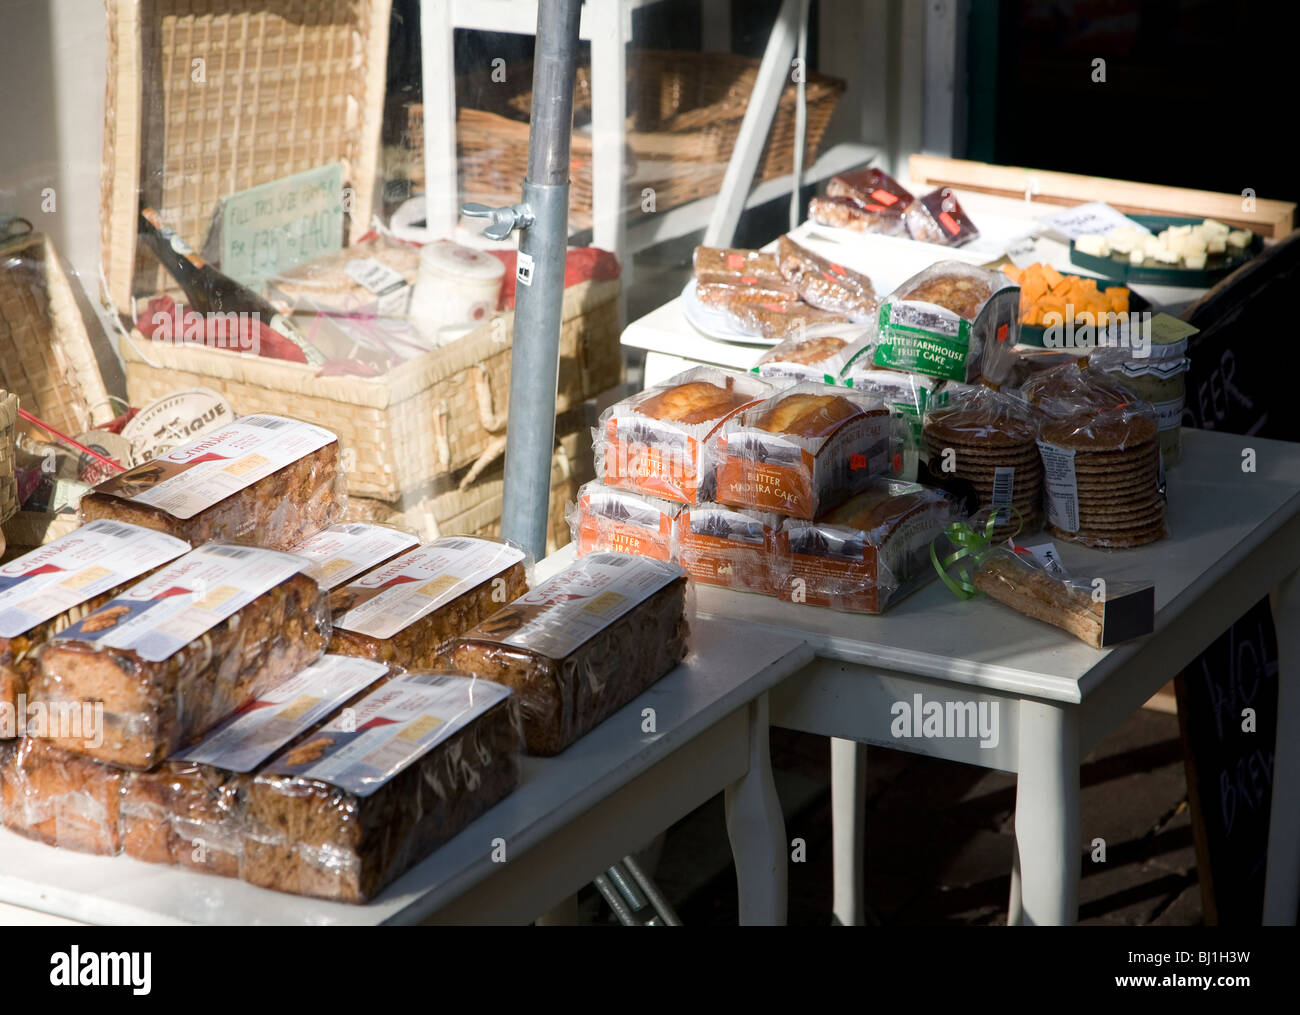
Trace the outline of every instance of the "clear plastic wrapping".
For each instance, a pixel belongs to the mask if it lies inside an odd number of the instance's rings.
[[[794,299],[787,301],[734,301],[725,308],[732,324],[745,334],[772,339],[828,333],[845,325],[849,320],[846,315],[816,308],[801,300]]]
[[[615,552],[644,556],[668,562],[675,557],[675,524],[683,505],[590,481],[579,489],[577,499],[566,514],[578,556],[599,552]]]
[[[843,315],[855,321],[869,321],[873,316],[879,304],[871,279],[829,260],[797,244],[784,235],[778,240],[778,256],[781,273],[807,304],[822,310]]]
[[[1039,429],[1038,448],[1043,462],[1047,497],[1048,529],[1053,535],[1094,547],[1119,548],[1138,546],[1165,537],[1165,495],[1156,412],[1146,403],[1132,402],[1125,406],[1100,410],[1088,405],[1071,415],[1045,422]]]
[[[865,488],[871,478],[889,468],[891,427],[890,412],[879,399],[855,390],[808,382],[797,384],[740,413],[739,423],[718,438],[717,502],[775,512],[810,520]]]
[[[131,772],[123,782],[121,807],[122,847],[128,856],[147,862],[182,866],[219,876],[238,877],[247,835],[246,793],[256,771],[279,750],[303,744],[344,709],[352,707],[401,671],[370,661],[327,655],[222,723],[197,744],[150,772]]]
[[[739,410],[769,396],[776,389],[759,377],[707,367],[695,367],[612,406],[602,413],[592,436],[596,473],[607,484],[686,504],[711,499],[715,483],[715,457],[712,449],[718,435],[733,426]]]
[[[120,805],[124,771],[53,747],[44,739],[29,736],[0,747],[0,818],[8,829],[54,846],[98,855],[115,855],[121,852]]]
[[[246,416],[106,480],[80,500],[82,521],[106,518],[162,531],[195,545],[211,541],[241,542],[285,550],[340,518],[345,507],[347,486],[337,436],[317,426],[274,415]]]
[[[719,248],[696,246],[693,256],[694,277],[700,285],[717,284],[752,284],[759,283],[777,286],[785,283],[775,254],[754,250]]]
[[[998,546],[983,558],[972,579],[976,589],[1019,612],[1063,629],[1096,649],[1149,633],[1154,627],[1154,586],[1146,582],[1098,580],[1090,577],[1072,576],[1064,570],[1055,554],[1045,557],[1022,547]]]
[[[35,651],[47,640],[100,607],[152,569],[188,551],[189,545],[153,530],[106,521],[93,522],[0,566],[0,708],[12,708],[16,723],[11,731],[0,722],[0,739],[18,734],[19,695],[25,694],[28,680],[36,672]]]
[[[867,232],[875,232],[891,235],[904,235],[905,229],[904,214],[914,201],[914,196],[888,174],[876,167],[835,175],[828,183],[825,198],[812,198],[809,209],[810,218],[819,223]]]
[[[51,745],[128,768],[147,770],[248,702],[318,659],[331,636],[328,597],[313,580],[299,573],[301,558],[256,548],[209,544],[171,563],[60,634],[39,651],[39,671],[30,682],[29,697],[52,714],[68,711],[81,715],[93,702],[97,731],[70,728],[50,737]]]
[[[529,559],[522,549],[506,542],[476,537],[442,537],[416,548],[330,593],[333,622],[330,652],[363,657],[415,670],[439,665],[449,642],[528,590]]]
[[[1020,397],[1044,415],[1054,419],[1062,419],[1088,409],[1100,411],[1117,408],[1133,401],[1133,394],[1118,380],[1091,365],[1080,366],[1077,361],[1072,360],[1038,372],[1026,379],[1019,389]]]
[[[305,557],[311,562],[303,571],[326,590],[330,591],[392,560],[419,544],[418,537],[392,526],[361,522],[335,524],[312,535],[289,549],[291,553]]]
[[[904,219],[908,232],[914,240],[950,246],[959,246],[979,236],[979,231],[959,203],[950,188],[941,187],[917,198],[904,213]]]
[[[519,727],[513,699],[504,688],[457,674],[418,674],[391,681],[357,705],[355,729],[332,721],[305,742],[279,755],[248,784],[246,796],[247,835],[239,876],[251,884],[286,892],[356,903],[363,903],[514,790],[519,782]],[[316,774],[329,769],[329,781]]]
[[[777,594],[783,601],[821,606],[849,612],[879,613],[936,575],[929,560],[929,546],[950,523],[963,517],[962,509],[944,492],[919,485],[877,478],[868,489],[817,522],[786,518],[777,534],[774,573]]]
[[[919,460],[923,457],[922,418],[930,407],[946,404],[951,393],[967,386],[924,375],[873,367],[870,356],[859,358],[841,370],[838,383],[881,399],[890,409],[893,416],[890,469],[892,475],[912,480],[916,478]]]
[[[760,304],[783,303],[797,300],[800,296],[794,287],[783,280],[775,282],[747,279],[746,281],[734,283],[697,283],[695,290],[696,296],[704,306],[717,310],[733,312],[743,304]]]
[[[759,594],[774,595],[773,561],[776,533],[781,521],[778,514],[716,504],[702,504],[683,509],[678,521],[678,563],[695,582]]]
[[[996,382],[1003,381],[1017,361],[1011,350],[1018,338],[1019,288],[1003,274],[956,261],[941,261],[916,274],[885,299],[879,310],[879,340],[870,353],[875,365],[969,383],[980,374]]]
[[[991,512],[998,512],[995,535],[1002,538],[1016,531],[1034,531],[1042,521],[1043,467],[1036,442],[1039,419],[1033,410],[1020,400],[980,385],[952,395],[943,406],[932,407],[925,415],[923,425],[927,479],[966,499],[976,523],[983,523]]]
[[[815,337],[792,337],[781,342],[762,356],[751,371],[775,383],[805,380],[834,384],[844,359],[852,346],[848,338],[830,335]]]
[[[271,276],[267,283],[270,299],[287,306],[289,312],[349,316],[381,317],[404,316],[409,305],[411,292],[419,272],[420,247],[374,233],[342,250]]]
[[[449,661],[456,668],[508,686],[515,692],[521,711],[527,752],[539,755],[556,755],[636,697],[681,661],[687,650],[687,579],[678,565],[620,554],[598,553],[583,557],[483,623],[454,644]]]

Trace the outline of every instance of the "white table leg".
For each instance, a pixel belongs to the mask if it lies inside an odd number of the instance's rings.
[[[1020,864],[1018,845],[1013,840],[1013,863],[1010,878],[1010,887],[1007,926],[1018,926],[1023,924],[1024,918]]]
[[[727,828],[737,872],[739,903],[739,921],[741,925],[784,925],[787,915],[787,845],[784,819],[770,764],[768,697],[764,694],[749,704],[749,766],[747,774],[725,790],[724,799]]]
[[[1081,853],[1079,786],[1079,739],[1076,707],[1025,700],[1019,704],[1019,750],[1015,828],[1020,870],[1020,890],[1024,923],[1031,925],[1063,925],[1077,922]]]
[[[1296,572],[1274,589],[1270,597],[1278,645],[1278,703],[1275,756],[1262,922],[1266,925],[1295,925],[1300,904],[1300,811],[1295,803],[1300,789],[1300,572]]]
[[[611,251],[625,264],[619,300],[619,329],[626,323],[626,293],[632,283],[631,257],[626,250],[625,165],[626,125],[626,45],[628,40],[624,32],[624,5],[618,1],[589,5],[587,11],[592,23],[591,51],[592,133],[592,242],[594,246]]]
[[[830,738],[833,852],[833,914],[844,926],[861,926],[864,920],[865,803],[866,799],[867,745],[839,738]]]

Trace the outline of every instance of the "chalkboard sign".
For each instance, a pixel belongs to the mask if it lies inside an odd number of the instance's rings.
[[[1275,743],[1278,687],[1276,637],[1268,599],[1255,604],[1185,670],[1176,683],[1205,921],[1225,925],[1257,925],[1261,923]],[[1216,285],[1182,317],[1201,331],[1190,339],[1184,426],[1284,440],[1300,440],[1300,422],[1289,408],[1294,399],[1287,372],[1280,369],[1259,336],[1275,333],[1276,321],[1288,319],[1300,277],[1300,234],[1292,233]],[[1254,709],[1255,732],[1244,731],[1243,709]]]
[[[1176,686],[1195,830],[1205,922],[1223,925],[1257,925],[1261,922],[1275,746],[1278,670],[1275,632],[1268,600],[1263,600],[1251,609],[1179,676]]]

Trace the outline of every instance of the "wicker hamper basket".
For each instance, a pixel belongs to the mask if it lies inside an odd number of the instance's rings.
[[[757,76],[760,61],[728,53],[640,50],[630,53],[627,133],[628,165],[636,179],[628,183],[626,205],[639,206],[642,187],[653,187],[658,211],[719,191]],[[512,71],[504,84],[485,83],[472,76],[457,82],[462,105],[457,114],[458,172],[462,197],[514,203],[527,163],[532,70],[526,65]],[[759,182],[792,172],[797,89],[793,82],[785,88],[754,178]],[[812,161],[846,83],[825,75],[809,72],[806,84],[807,116],[805,140],[805,163]],[[592,138],[579,127],[572,140],[570,211],[576,225],[589,224],[592,195]],[[408,142],[413,155],[409,164],[412,182],[423,185],[423,109],[419,103],[408,106]],[[575,90],[576,120],[590,109],[589,67],[579,66]]]
[[[315,367],[197,346],[150,342],[137,331],[121,345],[131,403],[141,405],[183,387],[204,386],[224,394],[237,413],[277,412],[316,423],[337,433],[344,447],[351,495],[396,501],[436,479],[477,461],[504,434],[507,416],[514,314],[504,314],[449,345],[407,361],[380,378],[316,377]],[[622,362],[617,323],[618,282],[582,282],[564,291],[558,412],[565,411],[621,382]]]
[[[332,162],[341,162],[354,195],[354,216],[367,227],[374,197],[385,86],[391,0],[108,0],[108,65],[101,200],[102,261],[109,296],[124,310],[132,293],[154,294],[171,282],[155,261],[137,254],[137,210],[142,195],[181,235],[199,247],[218,201],[232,193]]]
[[[15,470],[15,430],[18,417],[19,399],[10,392],[0,391],[0,523],[7,521],[19,511],[17,484]]]

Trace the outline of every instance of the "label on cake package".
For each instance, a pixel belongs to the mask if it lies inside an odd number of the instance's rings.
[[[459,596],[494,578],[524,559],[523,551],[507,544],[469,537],[447,537],[419,547],[351,582],[343,588],[348,604],[344,612],[334,620],[334,627],[382,640],[391,638],[406,627],[449,603]]]
[[[405,313],[410,296],[410,288],[405,278],[396,271],[375,258],[350,259],[345,266],[345,274],[377,297],[377,308],[380,316],[392,316]]]
[[[387,665],[363,658],[339,655],[326,655],[288,680],[250,702],[208,734],[196,745],[172,758],[194,763],[211,765],[230,772],[243,773],[251,771],[292,740],[326,718],[332,712],[388,672]]]
[[[512,691],[501,685],[480,679],[442,674],[404,676],[385,684],[307,739],[277,757],[265,771],[268,775],[297,777],[325,782],[360,797],[367,797],[414,762],[509,696]]]
[[[1077,532],[1079,528],[1079,514],[1077,488],[1074,464],[1075,450],[1062,448],[1040,440],[1038,445],[1043,463],[1049,521],[1066,532]]]
[[[363,523],[339,523],[320,531],[292,548],[289,552],[308,558],[310,564],[303,570],[325,590],[331,590],[353,579],[372,568],[417,545],[420,541],[411,534],[383,526]]]
[[[101,519],[89,523],[0,567],[0,637],[12,638],[190,551],[188,542],[135,525]]]
[[[465,637],[472,639],[493,641],[538,653],[553,659],[562,659],[651,596],[685,573],[677,565],[642,557],[611,553],[597,553],[588,555],[498,612]]]
[[[1046,572],[1062,580],[1068,579],[1069,575],[1061,561],[1054,543],[1049,542],[1020,548],[1034,558],[1043,568]]]
[[[300,556],[258,548],[212,543],[197,548],[121,594],[54,637],[92,644],[97,648],[130,650],[146,661],[160,663],[248,604],[302,570],[307,562]]]
[[[187,519],[337,440],[336,434],[310,423],[270,415],[249,415],[211,433],[167,451],[148,462],[113,477],[98,486],[95,491],[158,509],[178,519]]]

